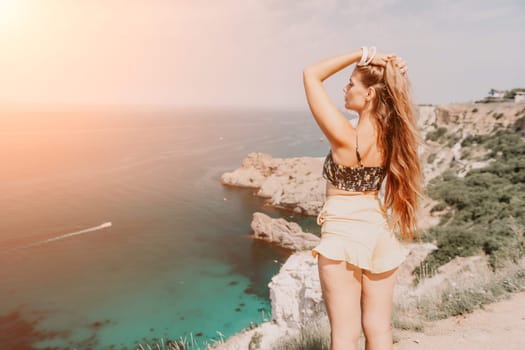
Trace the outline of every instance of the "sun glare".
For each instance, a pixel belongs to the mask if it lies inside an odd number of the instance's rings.
[[[15,0],[0,0],[0,31],[8,31],[14,27],[21,14],[21,10],[23,1]]]

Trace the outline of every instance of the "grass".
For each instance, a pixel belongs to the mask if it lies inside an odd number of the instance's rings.
[[[248,350],[256,350],[260,348],[260,343],[262,338],[262,334],[258,332],[254,332],[254,334],[251,339],[249,345]]]
[[[168,339],[164,340],[163,338],[144,343],[145,344],[139,343],[135,348],[135,350],[190,350],[188,349],[197,350],[206,350],[211,348],[217,344],[224,342],[223,335],[221,332],[217,331],[220,337],[220,341],[212,341],[211,345],[207,340],[204,344],[199,344],[190,332],[190,338],[185,337],[183,338],[181,337],[177,340]]]
[[[441,288],[429,288],[429,291],[421,296],[396,301],[394,305],[394,327],[422,331],[426,322],[436,320],[443,319],[472,312],[487,304],[495,302],[513,293],[525,290],[525,259],[518,264],[508,264],[496,271],[487,270],[486,274],[478,274],[467,279],[448,284]]]
[[[298,334],[290,336],[282,337],[272,345],[272,350],[330,350],[330,328],[327,319],[318,319],[308,323],[298,331]]]
[[[445,127],[440,127],[435,130],[431,131],[426,134],[426,140],[434,141],[438,141],[439,140],[446,134],[447,130]]]
[[[164,340],[163,337],[159,340],[155,338],[145,343],[139,343],[133,350],[210,350],[221,344],[225,343],[225,335],[219,331],[215,331],[218,335],[218,339],[198,339],[194,337],[192,333],[188,336],[178,338],[177,340],[169,339]],[[261,338],[261,334],[255,332],[252,338],[249,350],[256,350]],[[251,330],[259,326],[257,323],[250,321],[250,326],[242,329],[239,333]],[[262,310],[262,319],[261,323],[264,322],[271,321]]]
[[[154,339],[145,343],[139,343],[133,350],[208,350],[212,349],[218,345],[225,343],[225,337],[220,331],[216,331],[220,339],[199,340],[193,337],[193,333],[190,333],[189,337],[180,337],[176,340],[168,339]],[[256,332],[253,337],[251,346],[249,350],[253,350],[257,349],[256,345],[260,339],[260,334]],[[250,328],[244,328],[240,333],[257,327],[258,326],[255,322],[250,322]],[[268,319],[263,319],[263,321],[268,321]]]

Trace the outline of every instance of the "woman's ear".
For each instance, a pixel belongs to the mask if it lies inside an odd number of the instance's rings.
[[[371,87],[370,86],[367,90],[367,95],[366,93],[365,99],[368,101],[370,101],[374,99],[376,95],[375,89]]]

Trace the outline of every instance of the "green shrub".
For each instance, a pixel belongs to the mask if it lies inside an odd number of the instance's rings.
[[[521,91],[525,91],[525,89],[523,88],[513,88],[513,89],[505,91],[504,98],[513,99],[515,98],[516,92]]]
[[[428,132],[426,136],[426,140],[434,141],[438,141],[443,136],[446,134],[447,130],[445,127],[440,127],[436,129],[436,130]]]
[[[446,203],[441,202],[435,205],[431,208],[430,213],[432,213],[445,210],[448,206],[447,207]]]
[[[427,161],[429,164],[433,163],[436,158],[437,154],[433,153],[432,153],[428,156]]]
[[[469,158],[471,155],[471,149],[467,148],[462,148],[461,151],[461,157],[464,158]]]
[[[471,145],[480,143],[482,139],[482,136],[478,135],[469,135],[462,140],[461,145],[463,147],[471,146]]]
[[[458,142],[461,138],[461,132],[457,132],[453,134],[449,134],[446,136],[447,142],[447,146],[451,147]]]
[[[462,178],[456,176],[453,171],[448,171],[430,181],[425,192],[432,198],[441,202],[430,210],[435,211],[449,206],[451,210],[441,217],[439,225],[429,229],[425,236],[426,240],[436,240],[438,248],[427,257],[425,261],[430,267],[437,267],[449,261],[456,256],[465,256],[487,253],[491,267],[496,268],[508,260],[515,261],[525,254],[525,239],[523,231],[525,224],[525,145],[520,136],[513,131],[499,130],[492,135],[467,137],[462,143],[467,144],[474,142],[489,150],[487,157],[495,159],[487,167],[472,170]],[[415,269],[413,274],[420,274],[419,270]]]

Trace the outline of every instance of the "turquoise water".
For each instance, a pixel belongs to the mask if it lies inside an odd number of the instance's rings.
[[[250,151],[267,152],[276,157],[324,156],[329,148],[308,111],[234,110],[164,111],[94,112],[82,111],[60,112],[4,112],[0,118],[0,159],[2,163],[0,201],[2,216],[0,226],[0,341],[6,348],[27,349],[61,348],[94,349],[132,349],[162,339],[194,339],[200,346],[231,335],[243,329],[271,318],[268,282],[292,252],[250,238],[252,213],[258,211],[292,220],[315,232],[315,218],[304,218],[264,206],[264,200],[253,195],[253,190],[227,187],[218,182],[222,173],[236,169]]]

